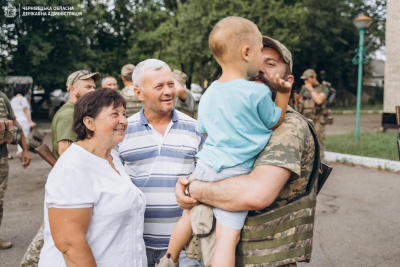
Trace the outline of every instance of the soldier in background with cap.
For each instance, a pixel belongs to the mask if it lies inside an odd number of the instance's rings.
[[[187,76],[184,72],[181,71],[174,68],[173,73],[175,80],[176,95],[175,108],[176,109],[192,117],[193,119],[194,111],[194,98],[191,92],[191,91],[186,88]]]
[[[300,78],[300,79],[304,80],[304,84],[301,89],[299,93],[294,95],[296,102],[298,102],[298,110],[301,114],[307,118],[312,120],[314,123],[320,145],[321,158],[324,158],[324,141],[325,135],[326,113],[327,97],[329,93],[329,89],[324,83],[322,84],[319,83],[316,72],[312,69],[307,69]]]
[[[126,104],[126,116],[129,117],[138,112],[139,112],[143,105],[141,101],[135,96],[133,83],[132,80],[132,73],[135,67],[135,65],[131,64],[127,64],[122,67],[121,72],[121,78],[125,87],[121,90],[121,95],[125,98]]]
[[[53,147],[52,151],[57,160],[65,150],[68,149],[72,142],[78,141],[77,136],[73,130],[73,115],[75,102],[81,97],[87,93],[96,90],[95,81],[100,81],[101,77],[99,72],[92,73],[86,70],[79,70],[69,75],[67,79],[66,85],[69,92],[69,101],[62,106],[53,117],[52,124],[52,143]],[[38,264],[40,253],[43,246],[43,223],[39,230],[29,246],[20,265],[22,267],[36,267]]]
[[[101,79],[99,72],[92,73],[86,70],[79,70],[69,75],[66,85],[69,92],[69,101],[60,108],[55,115],[52,122],[52,144],[53,146],[52,151],[57,160],[61,154],[72,144],[70,143],[77,141],[77,137],[72,128],[73,122],[73,115],[75,102],[83,95],[96,89],[95,82]]]

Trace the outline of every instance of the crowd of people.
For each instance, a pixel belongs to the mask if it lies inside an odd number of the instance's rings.
[[[124,65],[121,70],[122,90],[117,90],[117,80],[109,76],[102,79],[100,73],[81,70],[70,73],[66,83],[69,99],[56,113],[52,122],[52,152],[58,160],[48,177],[45,189],[44,223],[25,254],[21,266],[200,266],[251,266],[266,264],[277,266],[296,266],[296,262],[309,261],[311,256],[313,229],[316,201],[315,163],[320,161],[318,150],[323,147],[323,141],[314,139],[314,132],[324,132],[323,110],[327,95],[327,88],[320,85],[314,70],[306,70],[301,78],[305,84],[300,94],[295,95],[296,105],[303,116],[288,105],[294,78],[292,74],[292,57],[290,51],[278,41],[262,35],[255,24],[245,18],[229,17],[220,21],[214,26],[209,39],[210,49],[222,69],[221,77],[211,84],[200,101],[197,121],[188,115],[193,114],[194,100],[190,91],[184,87],[188,76],[179,70],[171,70],[167,63],[157,59],[147,59],[135,65],[131,64]],[[29,115],[29,108],[18,91],[10,104],[19,103],[18,114],[26,115],[19,123],[35,126]],[[193,237],[194,220],[214,221],[215,225],[209,235]],[[201,260],[189,258],[184,251],[185,245],[199,240],[207,245],[197,246],[203,250]],[[4,104],[0,101],[0,119],[17,120],[6,96],[0,92]],[[0,223],[2,214],[2,201],[8,176],[2,168],[0,183]],[[24,168],[30,161],[24,138],[20,140]],[[7,166],[7,146],[0,144],[0,163]],[[202,217],[201,209],[213,209],[214,217]],[[0,240],[1,249],[9,248],[13,244]],[[101,88],[96,90],[96,82],[101,80]],[[309,123],[306,117],[314,120],[316,127]]]

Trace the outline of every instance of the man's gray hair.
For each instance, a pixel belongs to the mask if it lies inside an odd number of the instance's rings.
[[[108,77],[104,77],[101,81],[101,85],[102,87],[105,83],[107,79],[111,78],[115,80],[117,83],[117,81],[114,77],[110,76],[106,76]]]
[[[132,77],[133,86],[139,88],[143,91],[144,90],[143,86],[144,76],[145,72],[147,69],[158,70],[164,67],[169,68],[167,69],[171,70],[169,66],[164,62],[160,60],[156,59],[148,59],[143,61],[136,65],[135,69],[133,70]]]

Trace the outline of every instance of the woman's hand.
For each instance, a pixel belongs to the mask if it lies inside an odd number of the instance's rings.
[[[35,122],[31,121],[29,123],[31,128],[34,128],[37,124]]]
[[[73,209],[53,208],[49,208],[48,212],[50,228],[54,243],[58,250],[62,253],[67,266],[84,266],[93,267],[97,265],[90,247],[87,241],[86,236],[90,223],[93,211],[93,208],[81,208]]]

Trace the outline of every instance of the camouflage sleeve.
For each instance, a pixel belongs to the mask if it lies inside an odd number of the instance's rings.
[[[306,91],[306,89],[304,85],[303,85],[300,90],[299,94],[300,96],[304,96],[304,95]]]
[[[284,122],[273,132],[267,145],[259,155],[253,167],[264,164],[277,166],[285,168],[300,176],[301,170],[301,162],[305,144],[305,136],[308,132],[308,126],[306,121],[301,119],[298,115],[296,116],[293,112],[288,112],[285,116]]]
[[[193,112],[194,106],[194,98],[190,90],[186,89],[185,89],[187,94],[186,97],[185,101],[183,101],[178,97],[176,97],[175,108],[177,109],[181,109],[188,112]]]
[[[329,88],[327,86],[323,85],[322,88],[321,92],[325,94],[327,97],[329,93]]]
[[[15,120],[16,118],[16,117],[13,110],[8,98],[4,93],[0,92],[1,93],[0,97],[2,97],[4,101],[5,107],[6,108],[8,113],[7,116],[9,120]]]

